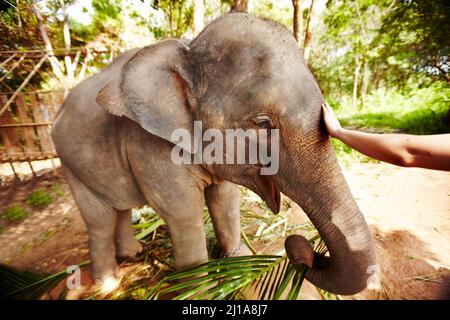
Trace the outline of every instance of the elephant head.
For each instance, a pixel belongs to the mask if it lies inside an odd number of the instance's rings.
[[[264,176],[260,174],[261,164],[228,165],[224,164],[204,165],[205,170],[216,180],[227,180],[251,189],[261,196],[276,214],[279,209],[280,190],[302,207],[320,234],[328,249],[329,255],[325,256],[315,253],[307,240],[297,234],[286,239],[285,245],[288,256],[294,264],[304,263],[310,267],[306,277],[313,284],[328,291],[341,294],[354,294],[365,288],[370,274],[368,270],[376,264],[371,236],[367,225],[351,194],[339,167],[321,118],[322,93],[303,59],[294,37],[283,27],[269,20],[259,19],[243,13],[232,13],[215,20],[196,38],[189,44],[176,40],[169,40],[141,49],[123,66],[122,77],[113,81],[100,91],[96,102],[114,114],[125,116],[136,121],[149,132],[169,141],[174,130],[182,128],[190,132],[194,131],[193,124],[195,120],[203,122],[203,130],[213,128],[223,131],[229,128],[247,128],[279,129],[279,169],[276,174]],[[186,144],[183,148],[192,153],[198,152]]]

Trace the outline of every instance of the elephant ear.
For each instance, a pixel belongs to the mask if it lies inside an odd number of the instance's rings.
[[[189,65],[186,53],[189,49],[186,45],[177,40],[170,39],[141,49],[123,66],[120,77],[113,80],[100,90],[95,101],[103,108],[114,115],[127,117],[137,122],[147,131],[166,140],[177,143],[184,149],[191,153],[195,153],[193,141],[171,141],[172,133],[178,129],[186,129],[193,138],[193,113],[195,106],[195,100],[192,94],[192,84]]]

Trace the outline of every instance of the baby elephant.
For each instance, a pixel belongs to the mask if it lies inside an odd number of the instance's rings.
[[[375,259],[371,236],[366,223],[354,200],[342,175],[321,120],[322,95],[300,52],[295,39],[285,28],[269,20],[259,19],[243,13],[230,13],[209,24],[202,33],[190,43],[169,39],[146,47],[125,52],[100,73],[84,81],[71,91],[56,119],[51,133],[74,197],[87,226],[94,278],[101,281],[117,272],[116,257],[132,257],[143,249],[133,236],[130,209],[148,204],[155,209],[168,225],[175,255],[176,268],[181,269],[207,261],[208,257],[203,221],[203,208],[206,201],[218,241],[224,256],[252,254],[240,241],[239,184],[259,194],[275,214],[279,211],[281,191],[302,207],[318,230],[329,251],[329,256],[319,256],[301,236],[291,236],[286,243],[287,254],[293,263],[305,263],[311,267],[305,277],[315,285],[329,291],[341,294],[353,294],[365,288]],[[178,144],[173,138],[175,133],[181,131],[194,138],[200,122],[202,133],[215,129],[215,138],[231,129],[254,130],[267,133],[269,140],[257,140],[258,149],[272,147],[278,163],[275,170],[263,173],[274,162],[230,161],[204,162],[174,161],[174,154],[183,154],[183,160],[207,153],[207,144],[188,141]],[[228,159],[227,148],[215,148],[214,159]],[[247,145],[254,141],[250,138],[244,140]],[[275,140],[272,132],[278,132]]]

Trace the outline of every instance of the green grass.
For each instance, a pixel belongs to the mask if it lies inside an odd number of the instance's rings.
[[[450,118],[448,109],[442,108],[433,109],[418,109],[407,112],[395,111],[389,112],[383,111],[363,112],[346,117],[340,119],[343,126],[354,126],[358,128],[374,128],[387,133],[396,132],[415,134],[433,134],[446,133],[450,132],[448,122]]]
[[[22,220],[27,217],[28,213],[27,210],[20,205],[19,204],[15,204],[5,209],[2,213],[2,217],[9,221],[17,221]]]
[[[347,167],[351,167],[352,163],[379,163],[379,161],[366,156],[353,149],[337,139],[332,138],[331,141],[333,147],[338,157],[340,163]]]
[[[337,105],[336,114],[343,126],[379,132],[398,132],[423,135],[424,134],[437,134],[450,132],[450,87],[440,84],[436,84],[427,88],[415,90],[411,93],[403,93],[393,90],[379,90],[368,96],[363,106],[356,108],[350,107],[351,103],[348,98],[342,100],[341,104]]]
[[[5,221],[20,221],[24,219],[28,216],[29,212],[26,208],[31,209],[35,208],[40,209],[44,208],[53,202],[55,198],[66,195],[62,185],[58,184],[55,184],[50,187],[50,192],[43,189],[38,189],[29,194],[24,204],[18,203],[14,204],[9,207],[0,213],[0,217]],[[7,225],[0,225],[0,234],[7,228]]]
[[[379,133],[403,133],[423,135],[428,134],[450,133],[450,87],[442,83],[436,83],[428,87],[412,90],[408,93],[402,93],[396,90],[381,89],[367,96],[363,106],[353,107],[349,96],[345,96],[339,101],[329,101],[342,125],[350,129]],[[348,166],[355,162],[378,162],[375,160],[367,157],[352,149],[336,139],[332,139],[332,144],[341,162]]]
[[[53,185],[52,185],[51,189],[52,193],[54,193],[57,197],[66,195],[64,190],[60,184],[55,184]]]
[[[34,191],[28,196],[26,203],[33,206],[38,207],[45,207],[51,203],[53,202],[53,196],[48,192],[42,189],[38,189]]]

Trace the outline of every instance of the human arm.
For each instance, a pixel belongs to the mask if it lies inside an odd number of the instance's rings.
[[[361,132],[354,130],[349,130],[341,127],[338,120],[334,115],[331,109],[326,103],[322,105],[325,123],[330,135],[340,140],[354,149],[372,158],[382,161],[401,166],[410,167],[418,167],[441,170],[450,170],[450,134],[424,135],[394,134],[376,134]]]

